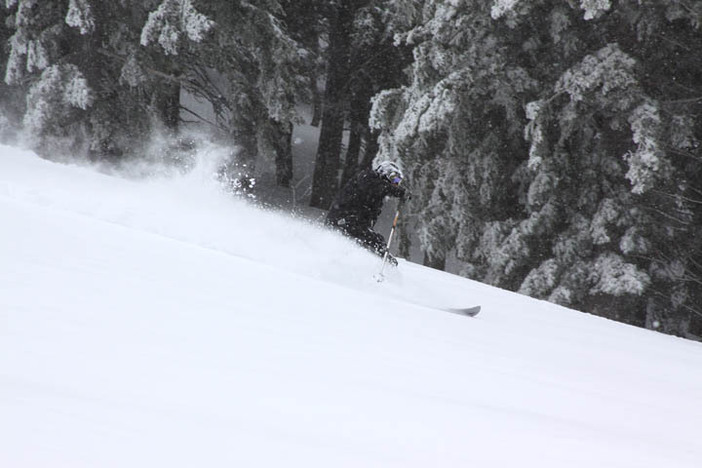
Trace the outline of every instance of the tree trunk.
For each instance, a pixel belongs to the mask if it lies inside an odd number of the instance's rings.
[[[257,156],[257,139],[254,125],[252,121],[242,120],[232,124],[233,129],[229,135],[231,151],[228,158],[219,170],[218,174],[220,179],[231,192],[238,194],[252,195],[255,187],[255,168]]]
[[[358,172],[359,165],[358,162],[362,139],[362,129],[358,128],[358,124],[352,123],[351,126],[349,141],[344,160],[343,170],[341,178],[341,187]]]
[[[378,139],[379,131],[369,131],[367,134],[367,138],[365,143],[365,147],[363,159],[361,163],[361,167],[371,167],[374,159],[376,155],[379,150]]]
[[[174,133],[178,130],[180,119],[180,86],[177,82],[164,80],[160,85],[160,89],[154,93],[152,104],[153,110],[161,124],[169,131]]]
[[[398,256],[407,260],[411,260],[410,249],[411,251],[411,238],[410,234],[411,232],[410,223],[408,220],[408,211],[406,203],[403,208],[403,211],[400,215],[398,226],[399,239],[398,250]]]
[[[322,209],[328,209],[338,190],[338,184],[340,168],[340,150],[341,152],[345,108],[348,92],[346,84],[349,69],[350,35],[354,13],[351,0],[344,0],[334,9],[333,16],[330,20],[329,49],[329,56],[326,85],[324,95],[324,106],[321,130],[312,183],[311,206]]]
[[[350,104],[350,135],[348,147],[346,152],[342,177],[342,185],[352,178],[359,171],[359,157],[361,150],[364,137],[367,141],[368,129],[368,118],[370,110],[370,97],[367,92],[357,91],[354,94]]]
[[[322,94],[319,89],[318,74],[316,70],[313,70],[311,74],[311,85],[312,101],[313,111],[311,120],[310,125],[314,127],[318,127],[322,119],[322,110],[323,106],[322,99]]]
[[[276,170],[276,182],[278,186],[289,188],[293,177],[292,137],[292,125],[288,124],[282,124],[278,123],[274,125],[276,133],[274,141],[276,154],[275,158]]]

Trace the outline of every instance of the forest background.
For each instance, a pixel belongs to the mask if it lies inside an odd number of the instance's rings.
[[[400,230],[400,256],[421,249],[423,264],[590,313],[692,339],[702,338],[702,34],[702,1],[680,0],[114,0],[5,0],[0,27],[0,140],[27,145],[45,158],[85,160],[115,167],[146,158],[186,168],[198,146],[215,142],[228,152],[217,176],[235,193],[261,200],[267,191],[282,190],[314,209],[326,210],[343,182],[377,158],[397,160],[403,167],[413,198],[404,208]],[[303,122],[302,109],[312,109],[310,125],[319,126],[319,141],[309,174],[294,170],[292,130]],[[310,188],[302,197],[296,190],[306,180]]]

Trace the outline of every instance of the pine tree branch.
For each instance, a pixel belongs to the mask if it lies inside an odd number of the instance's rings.
[[[676,41],[668,37],[661,34],[656,34],[655,37],[657,37],[662,40],[682,49],[689,52],[692,51],[690,47],[678,41]]]
[[[674,200],[680,199],[693,204],[702,205],[702,199],[697,200],[692,198],[681,195],[674,195],[670,193],[655,189],[652,189],[651,192],[670,198]]]
[[[678,155],[687,157],[692,159],[698,162],[702,159],[700,156],[684,151],[678,149],[667,145],[665,145],[664,148],[667,152],[670,152]]]
[[[209,120],[190,109],[184,106],[180,106],[180,109],[192,115],[199,120],[210,125],[215,128],[219,130],[224,130],[222,127],[213,122],[209,121]]]
[[[144,65],[140,63],[139,66],[145,71],[152,75],[156,76],[172,83],[178,84],[182,84],[182,79],[179,77],[172,74],[168,74],[154,69]],[[119,60],[124,64],[128,59],[127,57],[120,55],[102,48],[98,48],[97,51],[98,53],[107,57]]]
[[[682,225],[689,225],[690,223],[682,220],[674,216],[659,209],[649,205],[641,208],[650,212],[655,213],[669,220]]]
[[[702,311],[701,311],[690,306],[684,303],[683,303],[678,306],[684,309],[685,309],[691,313],[698,316],[702,317]],[[656,296],[657,296],[665,301],[669,302],[670,298],[668,294],[665,294],[657,290],[652,290],[651,292]]]
[[[702,101],[702,96],[699,97],[682,99],[661,101],[664,103],[662,104],[685,104],[698,102]]]

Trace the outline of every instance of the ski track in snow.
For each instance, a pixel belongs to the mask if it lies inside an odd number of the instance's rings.
[[[372,280],[380,261],[348,241],[309,222],[258,209],[221,193],[210,179],[207,160],[188,174],[156,177],[138,181],[101,174],[90,168],[49,163],[26,151],[0,145],[0,467],[280,467],[469,467],[698,467],[702,456],[699,440],[702,409],[702,345],[576,312],[403,261],[382,284]],[[479,304],[484,308],[476,318],[461,317],[438,309]]]

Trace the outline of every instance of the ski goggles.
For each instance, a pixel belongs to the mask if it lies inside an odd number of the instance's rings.
[[[400,175],[396,174],[391,174],[388,179],[393,185],[397,185],[402,181],[402,177]]]

